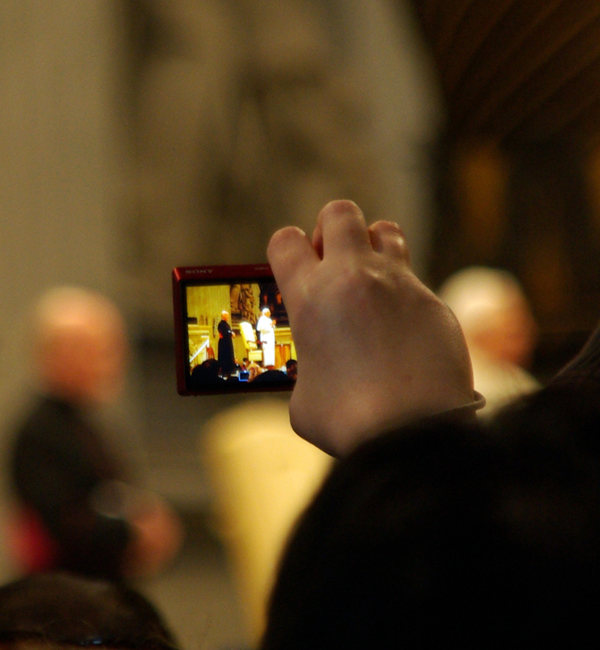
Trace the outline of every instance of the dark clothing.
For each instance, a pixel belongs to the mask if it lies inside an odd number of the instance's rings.
[[[443,415],[422,420],[366,441],[336,465],[297,524],[281,560],[271,599],[261,650],[404,648],[558,647],[555,639],[576,637],[578,646],[597,636],[597,593],[600,576],[600,446],[598,439],[600,404],[595,391],[545,390],[527,397],[501,412],[491,424],[465,421]]]
[[[73,406],[53,398],[41,397],[18,430],[11,459],[11,479],[16,494],[24,508],[37,514],[47,532],[56,544],[55,565],[47,568],[65,570],[88,576],[115,579],[120,577],[124,551],[130,538],[129,524],[122,518],[101,514],[94,509],[92,502],[95,492],[105,481],[123,480],[124,476],[115,459],[108,451],[98,433]]]
[[[221,320],[218,325],[218,331],[220,336],[218,344],[218,359],[222,374],[228,374],[234,371],[235,365],[234,351],[232,337],[233,339],[233,332],[229,323],[225,320]]]
[[[293,380],[288,377],[285,372],[275,369],[271,369],[257,375],[253,382],[265,383],[272,382],[287,382],[291,383]]]

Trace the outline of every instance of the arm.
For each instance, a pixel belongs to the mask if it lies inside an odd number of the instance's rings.
[[[170,559],[178,549],[181,539],[181,529],[178,519],[165,502],[158,496],[130,486],[109,476],[101,478],[94,464],[81,449],[69,432],[78,425],[76,420],[56,416],[56,405],[46,403],[24,426],[17,437],[12,459],[13,482],[21,501],[35,511],[58,546],[60,568],[111,578],[126,575],[153,573]]]
[[[74,457],[63,451],[50,441],[43,440],[26,430],[18,439],[12,462],[13,481],[20,499],[26,507],[34,511],[53,541],[52,546],[56,545],[58,568],[107,577],[118,577],[121,573],[121,563],[124,552],[131,539],[130,525],[122,518],[104,515],[93,508],[89,496],[93,488],[89,478],[91,469],[78,463]]]
[[[333,455],[344,456],[363,440],[416,418],[462,407],[474,401],[471,365],[462,331],[451,312],[411,271],[408,251],[401,229],[391,222],[377,222],[368,228],[360,208],[348,200],[329,203],[321,212],[312,239],[296,228],[290,227],[276,232],[269,245],[268,256],[288,312],[298,355],[299,374],[290,405],[291,424],[298,434]]]

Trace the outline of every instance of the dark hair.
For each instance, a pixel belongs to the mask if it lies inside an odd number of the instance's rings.
[[[316,498],[301,519],[285,552],[270,602],[262,650],[390,648],[475,647],[501,643],[539,647],[565,637],[576,643],[599,639],[600,625],[596,611],[600,602],[600,466],[594,443],[578,442],[586,439],[600,420],[597,410],[576,397],[581,417],[573,419],[571,394],[543,392],[505,412],[490,432],[478,425],[436,418],[392,432],[366,444],[335,467]]]
[[[582,390],[586,396],[586,400],[594,390],[600,400],[600,324],[592,333],[580,353],[565,366],[550,382],[549,387],[566,388],[573,393],[577,391]]]
[[[154,650],[170,650],[178,648],[174,638],[153,605],[140,594],[125,585],[60,573],[32,575],[0,587],[0,644],[23,641],[40,641],[44,643]]]
[[[191,383],[193,387],[200,388],[210,386],[216,382],[219,383],[226,381],[221,377],[219,376],[220,366],[218,359],[207,359],[193,369],[191,375]]]

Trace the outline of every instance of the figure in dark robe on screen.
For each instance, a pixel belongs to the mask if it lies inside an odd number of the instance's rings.
[[[233,371],[235,367],[235,363],[233,341],[235,334],[232,329],[229,322],[230,317],[228,311],[222,311],[221,316],[221,320],[218,325],[219,338],[218,347],[218,359],[222,376],[229,376]]]

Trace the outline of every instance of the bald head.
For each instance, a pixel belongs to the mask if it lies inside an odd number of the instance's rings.
[[[458,272],[449,278],[441,287],[438,294],[454,313],[463,330],[470,349],[477,348],[500,361],[505,361],[525,366],[535,344],[536,326],[529,304],[520,284],[514,276],[506,271],[484,267],[469,267]]]
[[[124,323],[116,306],[104,296],[76,287],[59,287],[51,290],[42,297],[34,310],[33,319],[33,339],[36,364],[44,389],[50,393],[71,402],[86,404],[104,403],[113,399],[121,388],[127,353],[127,346]]]

